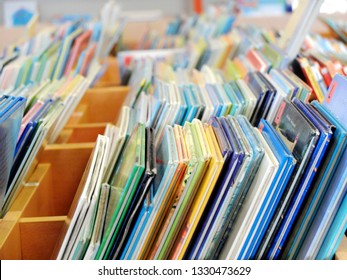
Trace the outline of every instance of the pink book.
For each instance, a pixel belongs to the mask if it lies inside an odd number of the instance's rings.
[[[22,121],[19,134],[18,139],[19,140],[24,130],[27,125],[37,113],[42,107],[44,104],[45,103],[41,101],[37,101],[23,118]]]
[[[87,48],[88,44],[92,34],[92,30],[88,30],[83,33],[77,38],[76,37],[75,43],[71,52],[70,55],[67,65],[64,72],[64,75],[68,75],[73,68],[75,67],[79,57],[83,50]]]
[[[96,44],[94,43],[86,52],[86,54],[83,62],[81,67],[80,74],[84,76],[86,76],[88,68],[89,65],[94,56],[96,48]]]

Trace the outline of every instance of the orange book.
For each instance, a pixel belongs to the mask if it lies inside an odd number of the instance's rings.
[[[247,58],[254,68],[256,70],[264,73],[265,72],[266,72],[268,67],[267,63],[263,60],[255,50],[251,49],[246,53],[246,58]]]

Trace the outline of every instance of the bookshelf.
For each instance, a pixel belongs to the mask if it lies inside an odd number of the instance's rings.
[[[66,222],[67,216],[81,179],[98,134],[103,133],[108,122],[115,122],[119,114],[119,111],[128,91],[128,87],[120,86],[120,82],[118,64],[116,58],[109,58],[107,62],[108,66],[103,76],[93,88],[88,90],[63,130],[55,144],[47,144],[43,146],[10,210],[0,222],[0,259],[50,259],[61,231]],[[130,46],[138,41],[137,32],[143,28],[153,27],[159,25],[163,28],[163,22],[169,19],[148,23],[147,27],[134,22],[126,28],[125,34],[129,34],[123,40]],[[334,258],[340,260],[347,260],[347,238],[345,236]],[[257,24],[269,24],[269,19],[254,18],[252,19],[240,18],[236,24],[252,23]],[[287,18],[278,18],[278,24],[285,24]],[[322,33],[329,32],[316,25],[314,29],[319,28]]]
[[[99,86],[88,90],[78,106],[55,144],[46,145],[42,148],[27,177],[15,201],[10,210],[0,222],[0,259],[26,259],[38,260],[51,259],[56,244],[67,218],[71,204],[78,189],[80,180],[84,171],[98,134],[103,133],[107,122],[114,122],[118,115],[122,103],[128,91],[128,87],[118,86],[103,87]],[[334,259],[341,260],[347,260],[347,238],[344,237]],[[106,74],[100,81],[112,84],[116,81],[109,80],[110,75]],[[91,104],[93,104],[93,110],[91,110]]]
[[[0,259],[50,259],[54,247],[69,210],[90,155],[94,147],[94,143],[98,134],[103,132],[107,122],[113,122],[117,116],[120,103],[124,98],[127,91],[126,87],[107,87],[92,89],[88,91],[55,144],[45,145],[40,152],[29,173],[10,210],[0,222]],[[110,106],[110,99],[115,101],[112,114],[102,108]],[[104,96],[103,100],[98,98],[99,103],[95,101],[97,96]]]
[[[50,259],[55,245],[65,221],[87,163],[94,146],[97,135],[104,132],[107,122],[114,122],[117,118],[122,103],[128,91],[128,88],[119,86],[119,75],[113,70],[118,69],[116,60],[111,58],[107,69],[97,85],[93,88],[88,90],[63,130],[55,144],[45,144],[41,149],[19,191],[15,200],[9,211],[0,222],[0,259]],[[93,103],[93,109],[90,108]]]

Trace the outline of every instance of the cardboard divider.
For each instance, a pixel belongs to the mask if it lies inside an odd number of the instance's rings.
[[[35,193],[25,209],[22,217],[49,216],[56,216],[67,215],[69,209],[82,176],[87,164],[89,158],[94,147],[94,143],[87,143],[83,144],[74,144],[52,145],[47,146],[40,160],[40,165],[46,166],[49,165],[49,170],[43,171],[40,183],[38,181],[38,187]]]

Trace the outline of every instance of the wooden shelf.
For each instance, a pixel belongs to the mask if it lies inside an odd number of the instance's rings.
[[[55,144],[51,145],[44,144],[31,167],[11,207],[4,218],[0,220],[0,259],[50,259],[57,240],[66,221],[69,211],[96,140],[98,134],[103,134],[107,123],[113,123],[117,120],[120,110],[128,92],[128,87],[119,87],[119,74],[117,60],[110,58],[108,62],[108,67],[103,77],[94,88],[88,90],[58,138]]]
[[[123,103],[130,88],[121,86],[119,87],[113,87],[97,88],[89,89],[85,94],[80,103],[68,122],[67,127],[78,124],[85,123],[101,123],[110,122],[112,123],[116,121],[118,117]]]
[[[336,252],[335,257],[336,260],[347,260],[347,237],[345,236],[343,236],[342,240],[339,247]]]
[[[118,117],[124,100],[128,92],[128,87],[116,86],[103,87],[101,82],[98,87],[88,90],[63,130],[56,143],[52,145],[44,145],[32,166],[10,210],[0,222],[0,259],[50,259],[54,254],[55,246],[61,236],[61,232],[66,228],[70,209],[75,197],[78,197],[78,191],[81,179],[94,146],[97,135],[104,132],[107,123],[114,123]],[[336,254],[335,259],[347,260],[347,240],[345,236]]]
[[[103,75],[97,82],[94,86],[94,88],[104,87],[108,87],[119,86],[121,83],[120,75],[119,71],[119,67],[117,59],[114,57],[108,57],[106,61],[107,66],[106,70]]]
[[[33,172],[27,181],[22,186],[16,199],[8,212],[0,222],[0,259],[48,259],[52,256],[52,251],[59,236],[84,171],[89,158],[94,147],[94,143],[80,143],[76,144],[47,145],[41,155],[39,163],[37,163]]]

